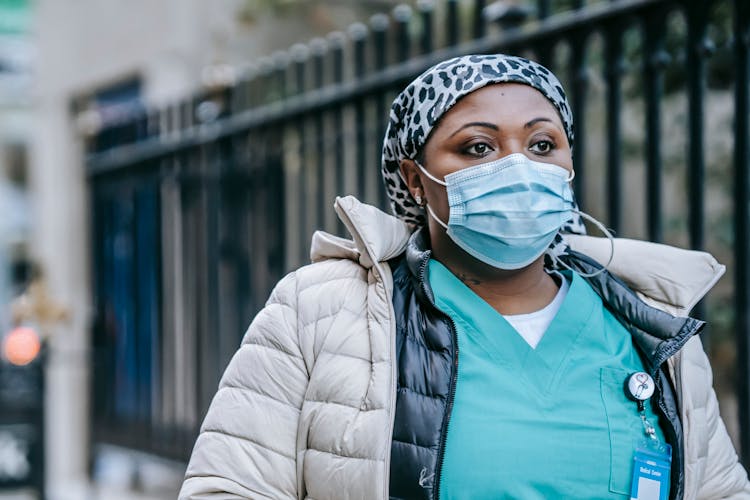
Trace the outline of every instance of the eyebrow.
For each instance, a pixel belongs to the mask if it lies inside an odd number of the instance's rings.
[[[534,126],[536,124],[540,122],[545,122],[554,123],[551,119],[544,117],[538,117],[531,120],[524,125],[524,128],[530,128]]]
[[[480,127],[489,128],[496,131],[499,131],[499,127],[497,125],[487,122],[470,122],[465,124],[453,132],[449,137],[451,137],[455,135],[462,130],[471,127],[476,126]]]
[[[499,131],[499,127],[493,123],[485,122],[470,122],[465,124],[453,132],[450,137],[455,135],[462,130],[471,127],[475,126],[487,128],[497,131]],[[543,122],[555,123],[550,118],[542,117],[538,117],[531,120],[524,125],[524,128],[531,128],[538,123]]]

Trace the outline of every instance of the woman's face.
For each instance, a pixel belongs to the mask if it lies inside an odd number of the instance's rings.
[[[422,165],[436,178],[443,180],[446,175],[466,168],[496,160],[514,153],[522,153],[532,160],[556,165],[572,171],[572,154],[562,122],[554,106],[537,90],[527,85],[512,83],[504,83],[486,86],[464,97],[442,117],[424,147],[421,155]],[[403,160],[401,170],[412,194],[418,194],[427,201],[437,216],[443,221],[450,219],[446,188],[436,183],[420,172],[412,160]],[[435,234],[434,222],[430,218],[431,234]]]

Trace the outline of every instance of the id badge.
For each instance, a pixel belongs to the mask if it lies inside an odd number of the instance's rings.
[[[647,438],[638,442],[634,456],[634,463],[631,490],[631,500],[668,500],[670,480],[671,457],[671,446],[656,439]]]

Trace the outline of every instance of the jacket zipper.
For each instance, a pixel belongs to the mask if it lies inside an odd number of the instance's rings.
[[[391,331],[390,339],[391,339],[389,348],[391,352],[391,374],[392,386],[390,392],[390,410],[395,414],[396,399],[397,369],[395,347],[396,338],[395,325],[395,312],[392,298],[388,292],[387,287],[381,276],[381,282],[385,292],[391,321],[389,321]],[[389,492],[390,486],[390,452],[387,452],[385,458],[384,485],[385,499],[390,498]],[[388,443],[392,443],[393,437],[393,431],[395,423],[394,418],[390,418],[388,425]],[[382,275],[382,270],[378,270],[378,272]]]
[[[451,327],[451,331],[454,343],[454,366],[450,383],[449,392],[449,398],[446,404],[446,409],[444,417],[445,423],[441,432],[440,444],[438,451],[438,464],[435,472],[434,493],[433,497],[437,500],[440,494],[440,482],[443,468],[445,447],[456,390],[456,385],[458,374],[458,346],[456,330],[454,321],[448,316]]]
[[[660,413],[667,425],[664,430],[666,439],[673,447],[672,461],[671,468],[684,469],[685,457],[684,445],[678,442],[677,436],[673,419],[669,417],[669,413],[664,400],[664,395],[661,390],[657,401],[657,405]],[[669,378],[669,368],[666,361],[682,348],[687,340],[673,346],[667,351],[662,352],[660,356],[654,360],[650,360],[652,367],[648,370],[650,375],[656,380],[660,381],[659,388],[662,383],[668,384],[670,382],[661,380],[662,376]],[[679,500],[684,499],[684,474],[682,481],[677,483],[681,494],[678,498],[677,493],[677,488],[671,487],[669,493],[669,498]],[[691,325],[691,331],[682,338],[689,339],[700,331],[702,324]],[[675,453],[675,447],[680,447],[680,454]],[[670,485],[673,479],[670,476]],[[675,387],[672,392],[676,392]]]
[[[424,260],[420,266],[418,279],[424,296],[435,310],[447,318],[451,327],[451,333],[454,347],[453,360],[454,365],[449,386],[449,393],[443,420],[445,425],[442,425],[436,469],[434,473],[433,494],[433,499],[438,500],[440,493],[440,482],[443,468],[445,447],[450,420],[455,397],[458,373],[459,353],[459,349],[455,323],[451,317],[439,309],[431,298],[427,291],[425,284],[425,272],[430,259],[429,254]]]
[[[668,383],[668,381],[661,380],[662,376],[666,376],[665,370],[654,370],[655,376],[658,371],[659,389],[657,404],[660,413],[668,425],[664,429],[666,441],[672,443],[673,449],[670,476],[670,485],[669,498],[680,500],[684,497],[684,475],[681,487],[682,494],[677,498],[677,488],[673,487],[681,485],[673,485],[671,474],[675,466],[678,467],[678,470],[683,468],[684,460],[684,447],[678,443],[675,427],[673,421],[668,414],[668,410],[664,401],[664,395],[660,388],[661,383]],[[679,446],[683,448],[677,456],[674,452],[674,446]]]

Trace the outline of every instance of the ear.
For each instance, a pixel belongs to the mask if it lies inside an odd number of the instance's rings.
[[[420,175],[419,169],[414,161],[410,159],[405,159],[400,162],[399,166],[401,175],[407,186],[412,196],[413,196],[417,193],[424,195],[424,191]]]

